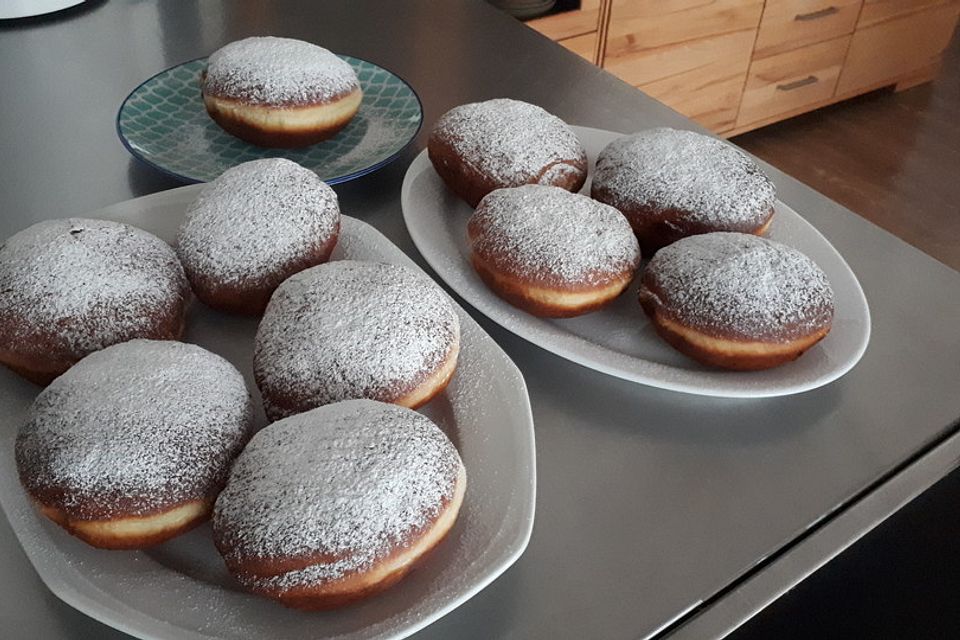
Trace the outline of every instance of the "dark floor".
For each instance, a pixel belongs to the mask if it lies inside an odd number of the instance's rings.
[[[885,89],[736,137],[733,142],[886,229],[953,268],[960,270],[960,36],[955,36],[937,80],[897,94]]]
[[[960,526],[960,471],[955,471],[894,515],[850,548],[730,635],[727,640],[887,640],[944,640],[960,638],[960,554],[957,549]]]
[[[738,137],[736,143],[956,269],[960,269],[960,38],[955,38],[940,77],[934,83],[899,93],[879,92]],[[960,638],[960,471],[954,472],[730,636],[731,640],[858,639],[906,638],[920,640]]]

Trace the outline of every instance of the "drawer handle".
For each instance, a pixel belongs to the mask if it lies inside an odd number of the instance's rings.
[[[776,89],[782,91],[791,91],[806,86],[817,83],[819,81],[818,77],[814,75],[811,75],[806,78],[788,83],[777,85]]]
[[[817,11],[804,14],[799,14],[795,16],[794,21],[810,21],[826,17],[837,13],[841,10],[835,6],[831,6]]]

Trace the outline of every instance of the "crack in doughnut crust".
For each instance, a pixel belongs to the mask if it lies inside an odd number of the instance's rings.
[[[46,515],[91,544],[108,548],[137,548],[169,539],[204,519],[225,481],[230,464],[248,438],[253,426],[254,406],[241,374],[226,360],[199,347],[172,341],[132,340],[89,355],[38,395],[16,440],[16,460],[22,484]]]
[[[178,339],[183,333],[186,309],[191,298],[190,286],[174,250],[158,237],[128,224],[83,218],[43,221],[13,235],[0,248],[0,361],[35,383],[47,384],[89,353],[135,338]]]
[[[773,214],[776,195],[775,187],[759,166],[743,152],[720,140],[694,132],[669,128],[654,128],[619,138],[605,147],[598,157],[591,192],[592,197],[618,209],[626,216],[638,237],[644,252],[649,253],[689,235],[720,231],[760,234],[765,231]]]
[[[485,196],[468,222],[468,236],[472,251],[472,261],[479,274],[495,292],[517,306],[537,315],[569,317],[599,308],[616,297],[629,285],[640,262],[640,249],[627,220],[615,209],[584,196],[555,187],[536,185],[525,186],[497,190]]]
[[[428,154],[435,169],[450,189],[474,208],[486,194],[496,189],[532,184],[556,186],[571,191],[579,191],[587,178],[587,160],[585,151],[571,128],[565,122],[536,105],[509,99],[496,99],[483,102],[464,104],[448,111],[435,124],[428,142]]]
[[[702,362],[722,367],[746,370],[768,368],[794,359],[826,335],[831,326],[834,310],[833,291],[824,273],[809,257],[786,245],[748,234],[717,232],[685,238],[659,251],[649,263],[641,276],[639,300],[660,335],[677,349]]]
[[[262,313],[272,293],[282,281],[301,270],[327,261],[338,239],[340,214],[336,193],[313,172],[287,159],[276,158],[250,161],[231,168],[204,187],[196,201],[188,207],[186,217],[179,230],[177,252],[197,297],[206,304],[225,311],[250,314]]]
[[[268,417],[277,419],[337,401],[358,398],[367,398],[419,407],[445,387],[453,373],[459,349],[460,324],[452,304],[435,283],[406,267],[370,262],[342,260],[328,263],[297,273],[279,286],[271,299],[257,332],[254,359],[254,371]]]
[[[420,557],[441,541],[455,521],[465,490],[465,473],[458,452],[442,431],[425,416],[401,407],[368,400],[354,400],[328,405],[275,422],[254,436],[233,467],[226,487],[217,500],[213,517],[214,540],[232,574],[249,590],[301,608],[330,608],[367,596],[398,581]]]

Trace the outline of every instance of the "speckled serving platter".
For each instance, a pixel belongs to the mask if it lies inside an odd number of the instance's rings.
[[[229,575],[205,525],[171,541],[145,551],[107,551],[91,548],[39,515],[19,485],[13,451],[17,429],[40,388],[5,369],[0,369],[0,404],[5,410],[4,428],[0,432],[0,503],[19,541],[43,582],[62,600],[102,622],[137,637],[158,640],[374,640],[402,638],[435,621],[480,591],[516,561],[527,546],[533,524],[535,501],[535,464],[534,433],[528,394],[520,371],[473,319],[455,304],[461,325],[461,349],[456,372],[448,388],[420,410],[440,426],[458,448],[468,474],[467,491],[458,520],[447,539],[404,580],[377,597],[338,611],[305,614],[241,591]],[[191,307],[185,341],[198,344],[230,360],[242,373],[260,406],[252,374],[253,343],[258,319],[218,313],[195,301]],[[197,197],[200,184],[147,196],[93,212],[86,216],[128,222],[172,242],[187,206]],[[331,259],[371,260],[419,268],[383,235],[362,221],[344,215],[339,242]]]
[[[835,294],[835,314],[831,333],[799,359],[771,370],[750,372],[725,371],[701,365],[670,348],[656,333],[637,303],[636,282],[612,304],[596,312],[569,319],[537,318],[510,305],[488,289],[471,266],[466,227],[472,208],[447,189],[424,151],[415,159],[406,173],[401,196],[404,219],[415,245],[435,272],[465,301],[507,329],[549,351],[597,371],[655,387],[699,395],[752,398],[788,395],[810,390],[831,383],[855,366],[865,351],[870,335],[871,324],[868,304],[855,274],[826,238],[794,210],[778,200],[768,237],[793,247],[810,256],[827,275]],[[624,134],[585,127],[572,127],[587,150],[592,178],[596,156],[608,143]],[[581,192],[589,194],[591,181],[589,177]]]
[[[261,158],[286,157],[312,170],[329,184],[344,182],[377,170],[395,159],[418,133],[423,119],[422,106],[414,89],[400,77],[372,62],[343,55],[357,73],[364,95],[358,113],[348,125],[331,139],[300,149],[269,149],[247,143],[221,129],[206,113],[200,90],[200,75],[206,64],[206,58],[196,59],[165,70],[150,78],[133,90],[122,103],[117,116],[117,132],[123,144],[136,158],[165,173],[186,182],[207,182],[217,177],[225,170],[240,163]]]

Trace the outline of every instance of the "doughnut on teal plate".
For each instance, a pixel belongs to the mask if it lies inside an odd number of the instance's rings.
[[[329,184],[347,181],[374,171],[396,158],[418,133],[423,119],[421,103],[412,87],[395,74],[368,61],[348,56],[340,56],[355,68],[363,91],[363,99],[358,113],[348,125],[331,139],[302,149],[270,149],[251,145],[225,132],[207,114],[201,96],[199,79],[206,62],[205,58],[194,60],[163,71],[142,83],[124,100],[117,117],[117,132],[123,144],[134,156],[161,171],[186,182],[205,182],[214,179],[227,169],[240,163],[261,158],[286,157],[314,171]]]

